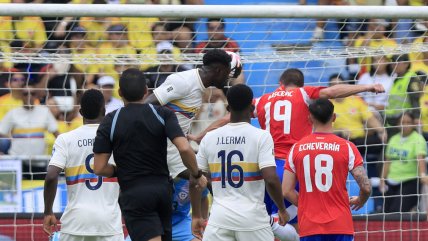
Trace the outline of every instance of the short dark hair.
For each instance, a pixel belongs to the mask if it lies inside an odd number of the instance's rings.
[[[328,85],[331,86],[331,81],[334,79],[340,79],[343,83],[345,80],[345,78],[339,73],[335,73],[331,75],[330,76],[328,80],[329,81]]]
[[[85,119],[94,120],[92,119],[97,119],[105,106],[105,101],[102,92],[98,90],[94,89],[89,89],[83,93],[80,103],[80,108],[81,108],[80,112]]]
[[[222,18],[208,18],[207,21],[207,25],[211,22],[219,22],[221,23],[221,27],[224,28],[225,26],[225,20]]]
[[[242,111],[246,108],[252,104],[253,97],[253,93],[251,89],[251,88],[246,85],[242,84],[238,84],[233,86],[228,90],[227,95],[227,99],[229,107],[234,111]]]
[[[142,99],[146,90],[147,86],[146,85],[146,78],[142,71],[138,69],[134,68],[129,68],[123,72],[120,78],[119,83],[120,90],[123,96],[122,96],[125,100],[130,101],[137,101]]]
[[[295,68],[292,68],[285,70],[282,74],[280,78],[280,82],[285,86],[293,85],[299,87],[303,87],[304,85],[304,76],[302,72],[299,69]]]
[[[203,65],[206,66],[207,66],[218,63],[227,67],[227,66],[231,67],[230,66],[232,59],[230,55],[225,51],[220,49],[213,49],[206,52],[203,57]]]
[[[309,105],[309,111],[314,118],[318,121],[324,124],[328,123],[332,117],[334,113],[334,107],[333,103],[329,100],[324,98],[321,98],[314,101],[314,102]]]

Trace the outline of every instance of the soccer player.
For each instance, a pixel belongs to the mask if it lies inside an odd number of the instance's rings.
[[[175,114],[168,109],[143,103],[143,98],[147,93],[146,79],[140,70],[131,68],[124,71],[119,82],[119,92],[124,101],[125,107],[109,113],[100,125],[98,129],[94,144],[94,173],[107,177],[117,176],[121,191],[119,202],[125,219],[127,230],[134,241],[158,240],[167,241],[172,240],[171,226],[172,198],[173,187],[167,165],[167,138],[177,147],[180,159],[188,169],[189,177],[201,188],[206,187],[206,179],[197,167],[195,154],[180,127]],[[117,167],[107,162],[113,152]]]
[[[371,192],[371,185],[363,165],[363,160],[359,152],[354,144],[333,134],[333,123],[335,119],[334,106],[328,99],[319,99],[309,105],[310,120],[313,124],[314,132],[297,142],[291,149],[285,168],[283,182],[283,193],[288,200],[298,207],[300,241],[352,241],[354,232],[350,206],[354,210],[360,209],[367,201]],[[359,196],[349,198],[346,187],[348,172],[352,174],[360,188]],[[300,192],[296,193],[295,186],[297,180],[300,184]]]
[[[344,84],[332,86],[327,88],[321,87],[304,86],[304,75],[300,70],[291,68],[285,71],[280,78],[280,85],[274,92],[265,94],[259,98],[254,100],[255,109],[253,115],[258,118],[261,128],[269,131],[273,137],[275,148],[274,148],[277,167],[277,173],[282,181],[284,163],[293,144],[311,133],[312,128],[308,118],[309,113],[308,109],[308,105],[316,99],[321,98],[341,98],[364,92],[370,92],[379,93],[384,92],[383,86],[379,84],[365,85],[348,85]],[[223,125],[228,122],[230,117],[226,117],[214,123],[198,136],[190,136],[190,139],[197,141],[209,131]],[[269,214],[276,213],[277,208],[267,195],[266,200],[267,209]],[[290,210],[291,223],[295,224],[298,220]],[[296,209],[292,207],[288,210]],[[279,232],[277,236],[282,236]],[[291,205],[287,202],[287,206]]]
[[[231,113],[231,123],[207,134],[201,142],[197,156],[199,168],[206,173],[210,172],[213,191],[213,202],[207,228],[203,236],[204,241],[232,241],[236,240],[255,241],[273,241],[274,237],[270,223],[270,218],[266,210],[264,200],[265,185],[269,194],[279,207],[279,223],[284,226],[288,219],[288,214],[285,208],[279,180],[276,174],[276,166],[273,153],[273,141],[269,132],[254,127],[250,124],[251,114],[253,110],[252,102],[253,96],[252,90],[246,85],[239,84],[230,88],[227,94],[228,108]],[[199,205],[192,203],[193,230],[196,235],[200,236],[201,225]]]
[[[175,112],[182,130],[186,134],[189,132],[191,123],[202,104],[202,97],[205,90],[211,86],[221,89],[227,86],[231,71],[235,66],[231,66],[232,58],[227,52],[219,49],[215,49],[206,52],[203,57],[203,66],[199,68],[172,74],[168,76],[164,83],[154,90],[152,94],[145,99],[145,103],[159,104],[164,106]],[[176,147],[168,140],[168,168],[175,183],[182,183],[184,187],[188,187],[189,183],[185,180],[190,178],[184,166]],[[173,215],[174,224],[173,229],[173,239],[180,241],[188,241],[179,237],[191,237],[191,225],[187,217],[181,215],[179,211],[174,210]],[[237,66],[241,67],[240,62],[235,61]],[[183,232],[177,232],[177,230],[183,230]],[[183,235],[178,234],[188,232]]]
[[[119,186],[116,178],[104,178],[95,175],[93,169],[93,159],[94,155],[92,149],[98,126],[104,116],[105,110],[105,104],[102,92],[92,89],[85,92],[81,99],[81,104],[80,113],[83,117],[83,121],[84,125],[72,131],[59,135],[55,142],[45,181],[44,198],[45,207],[43,228],[46,233],[52,235],[52,227],[56,225],[57,221],[53,213],[52,207],[57,190],[58,177],[61,171],[65,171],[67,187],[67,205],[61,219],[61,241],[89,240],[124,241],[120,208],[117,201],[119,194]],[[114,162],[111,158],[109,162]]]

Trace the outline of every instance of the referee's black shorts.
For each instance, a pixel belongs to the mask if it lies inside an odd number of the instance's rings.
[[[130,187],[128,187],[120,192],[119,202],[126,226],[130,236],[133,241],[142,241],[149,240],[160,235],[162,237],[162,241],[172,241],[172,201],[173,187],[172,182],[168,177],[158,176],[149,176],[138,180]]]

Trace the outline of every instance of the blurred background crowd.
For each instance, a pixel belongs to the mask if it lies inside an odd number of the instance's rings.
[[[60,18],[27,16],[23,17],[2,16],[0,20],[0,153],[5,155],[34,157],[40,155],[49,155],[56,136],[82,125],[78,109],[80,95],[85,89],[97,88],[103,91],[107,113],[123,106],[117,91],[120,73],[127,68],[136,67],[144,71],[150,88],[155,88],[164,82],[169,74],[198,67],[188,56],[197,56],[210,48],[222,48],[228,51],[239,52],[245,57],[247,41],[229,35],[235,31],[228,27],[228,21],[220,18],[202,19],[203,33],[198,30],[202,20],[184,19],[114,17],[66,17]],[[335,125],[337,134],[354,142],[367,161],[369,175],[378,185],[381,192],[385,186],[380,177],[390,180],[390,184],[416,180],[421,166],[425,165],[426,145],[424,138],[428,138],[428,94],[425,90],[428,71],[428,51],[421,51],[428,42],[428,23],[423,20],[393,19],[342,19],[332,20],[320,19],[314,21],[313,28],[305,31],[306,36],[301,39],[308,44],[321,47],[334,35],[334,44],[349,48],[379,50],[379,54],[369,57],[347,57],[343,69],[332,69],[324,79],[311,80],[310,70],[303,70],[312,84],[333,85],[343,83],[360,84],[383,83],[387,93],[377,95],[367,94],[334,101],[337,118]],[[193,126],[192,132],[197,133],[205,128],[212,121],[226,115],[225,96],[221,90],[208,89],[205,98],[205,103]],[[203,0],[52,0],[0,0],[0,3],[125,4],[204,4]],[[294,4],[347,5],[396,5],[427,6],[427,0],[358,0],[321,0],[307,3],[302,0]],[[24,177],[28,179],[40,179],[46,170],[46,162],[24,164]],[[243,59],[244,72],[235,82],[259,85],[267,84],[261,78],[258,83],[247,79],[251,72]],[[68,61],[26,62],[24,57],[35,56],[39,58],[56,55]],[[403,54],[388,54],[388,50],[396,49],[403,44],[411,49]],[[270,91],[265,87],[260,91],[254,86],[257,95]],[[382,168],[385,161],[392,163],[386,172]],[[407,176],[397,175],[397,170],[407,172]],[[418,190],[409,188],[409,192],[418,194]],[[280,52],[282,46],[271,46]],[[287,63],[286,67],[296,67]],[[332,21],[335,29],[331,30]],[[424,178],[421,183],[428,183]]]

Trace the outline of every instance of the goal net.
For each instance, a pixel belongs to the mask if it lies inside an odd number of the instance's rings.
[[[372,196],[362,210],[354,212],[355,240],[428,240],[428,223],[426,219],[428,185],[424,184],[426,144],[423,138],[428,136],[428,96],[425,90],[428,71],[428,22],[422,18],[428,15],[428,7],[391,7],[255,5],[204,6],[136,5],[123,4],[93,5],[8,4],[0,6],[0,133],[0,193],[0,240],[48,240],[41,227],[43,215],[43,180],[55,137],[54,132],[64,133],[81,125],[82,120],[78,112],[80,95],[85,89],[98,88],[102,90],[109,105],[107,112],[119,107],[118,80],[121,72],[128,68],[139,68],[145,72],[150,90],[159,86],[169,74],[197,67],[207,49],[220,48],[239,53],[243,64],[243,73],[231,83],[244,83],[252,88],[256,97],[275,91],[281,75],[286,69],[297,68],[303,72],[306,86],[328,86],[341,83],[356,84],[383,83],[386,94],[367,94],[334,101],[337,117],[335,128],[337,134],[354,142],[364,158],[366,167],[373,186]],[[226,100],[222,91],[208,88],[203,105],[193,124],[191,132],[197,134],[215,120],[226,114]],[[17,116],[9,113],[25,104],[47,106],[55,121],[48,121],[42,116]],[[53,210],[60,215],[66,204],[66,179],[61,176]],[[348,181],[348,193],[356,197],[360,189],[351,175]],[[410,138],[404,134],[409,127],[414,129],[415,138]],[[413,119],[398,118],[404,112],[411,112]]]

